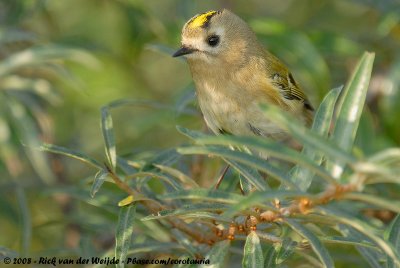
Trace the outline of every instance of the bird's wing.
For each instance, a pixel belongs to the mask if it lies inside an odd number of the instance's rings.
[[[285,99],[290,100],[296,100],[300,101],[304,104],[304,108],[313,111],[314,109],[310,103],[307,97],[304,92],[296,82],[293,76],[286,67],[281,61],[271,54],[267,52],[266,58],[268,58],[267,62],[269,63],[267,67],[268,69],[270,78],[272,83],[279,91]]]

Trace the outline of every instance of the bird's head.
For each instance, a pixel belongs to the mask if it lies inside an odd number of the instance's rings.
[[[209,11],[195,16],[188,21],[184,26],[182,31],[181,48],[176,51],[173,55],[174,57],[185,56],[189,61],[189,63],[200,63],[213,64],[217,63],[240,64],[240,61],[249,56],[254,52],[259,49],[258,41],[254,33],[244,21],[236,15],[226,9],[221,11]]]

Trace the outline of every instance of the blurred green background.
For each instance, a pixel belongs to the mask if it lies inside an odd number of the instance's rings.
[[[358,59],[364,50],[377,52],[368,99],[357,139],[359,151],[368,154],[384,148],[400,146],[400,96],[399,92],[400,72],[400,4],[398,0],[375,1],[369,0],[305,1],[285,0],[281,1],[239,0],[202,1],[174,0],[152,1],[146,0],[0,0],[0,224],[2,231],[0,238],[0,254],[5,252],[30,256],[51,255],[61,256],[76,255],[98,256],[114,246],[114,227],[118,210],[116,205],[125,195],[108,184],[91,200],[89,193],[94,170],[77,161],[31,149],[41,142],[52,143],[89,154],[101,161],[105,160],[102,134],[99,125],[101,107],[117,99],[146,100],[137,105],[123,105],[112,110],[118,155],[139,155],[172,147],[188,140],[176,132],[175,125],[182,125],[188,128],[206,130],[196,104],[193,85],[185,62],[172,58],[171,54],[179,45],[181,26],[194,15],[212,9],[228,8],[240,16],[250,24],[266,47],[286,63],[305,90],[315,107],[330,89],[344,84]],[[218,161],[211,170],[189,170],[207,186],[207,179],[218,171]]]

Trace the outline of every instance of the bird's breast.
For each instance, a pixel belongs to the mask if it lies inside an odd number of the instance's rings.
[[[266,118],[259,107],[259,105],[262,100],[255,97],[244,89],[236,86],[230,81],[220,79],[203,81],[195,81],[199,105],[202,111],[205,120],[209,128],[215,133],[230,133],[236,135],[253,136],[251,135],[270,136],[279,139],[283,132],[279,129]]]

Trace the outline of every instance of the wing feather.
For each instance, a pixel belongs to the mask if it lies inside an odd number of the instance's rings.
[[[285,99],[289,100],[293,100],[295,99],[304,103],[304,107],[309,110],[313,111],[314,110],[303,90],[301,88],[296,82],[292,74],[288,70],[286,66],[277,58],[268,52],[266,52],[267,66],[269,73],[269,75],[273,85],[276,86],[279,91]]]

